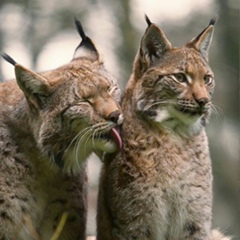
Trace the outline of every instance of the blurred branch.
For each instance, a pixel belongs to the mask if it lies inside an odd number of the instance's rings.
[[[226,73],[224,74],[226,78],[224,81],[226,91],[226,95],[228,99],[227,104],[229,105],[224,107],[225,113],[237,124],[239,121],[239,107],[237,110],[235,105],[239,104],[239,95],[238,97],[239,91],[239,2],[232,0],[227,1],[223,0],[216,0],[220,7],[219,11],[220,13],[219,24],[221,28],[221,36],[219,39],[221,46],[222,60],[224,64]]]
[[[122,72],[122,78],[124,79],[121,79],[124,84],[125,85],[128,80],[130,75],[132,71],[133,61],[136,54],[136,49],[138,48],[139,42],[139,38],[136,30],[133,26],[130,20],[131,11],[130,6],[130,1],[126,0],[122,0],[124,1],[119,1],[119,4],[121,4],[122,10],[124,14],[119,14],[118,19],[120,30],[121,35],[123,39],[123,40],[120,46],[117,50],[117,53],[119,57],[120,63],[123,69]]]

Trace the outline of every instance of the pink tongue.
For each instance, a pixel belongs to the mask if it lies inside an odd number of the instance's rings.
[[[118,150],[122,149],[122,140],[118,132],[115,128],[112,128],[110,132],[116,141],[118,145]]]

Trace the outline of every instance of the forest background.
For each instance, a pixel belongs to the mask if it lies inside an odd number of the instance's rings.
[[[199,1],[185,0],[124,0],[118,1],[104,0],[0,0],[0,51],[8,53],[18,62],[36,71],[50,70],[70,61],[80,40],[74,26],[74,16],[80,19],[87,34],[93,39],[102,55],[107,69],[117,78],[120,86],[123,91],[132,70],[132,64],[142,36],[147,26],[144,17],[144,13],[163,30],[174,46],[181,46],[201,32],[208,25],[210,18],[216,16],[220,17],[215,28],[215,33],[210,52],[210,64],[215,74],[216,86],[213,100],[217,110],[213,115],[207,129],[213,166],[214,184],[213,227],[221,228],[226,234],[240,237],[239,162],[239,51],[239,0],[203,0]],[[99,171],[101,163],[94,154],[89,160],[88,168],[89,178],[89,203],[88,234],[95,234],[96,201]],[[0,82],[14,77],[14,71],[12,66],[0,59]]]

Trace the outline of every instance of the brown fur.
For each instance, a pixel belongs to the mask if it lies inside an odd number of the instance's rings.
[[[181,48],[173,48],[162,31],[147,19],[149,25],[141,41],[140,48],[134,63],[133,73],[127,85],[123,100],[122,108],[124,115],[124,120],[122,128],[123,149],[113,161],[105,161],[102,169],[99,190],[97,222],[97,240],[104,240],[203,240],[230,239],[219,234],[212,235],[211,230],[212,206],[212,173],[207,138],[204,127],[208,121],[211,110],[211,97],[214,87],[213,74],[207,62],[207,54],[213,31],[213,22],[197,37]]]
[[[118,144],[109,133],[117,125],[121,124],[122,118],[119,106],[120,91],[114,78],[106,71],[97,51],[90,39],[85,36],[81,28],[80,33],[83,38],[81,45],[76,49],[73,60],[69,63],[57,69],[39,74],[29,70],[17,63],[8,56],[4,55],[5,59],[15,65],[16,80],[8,81],[0,84],[0,217],[0,239],[17,240],[49,240],[54,233],[63,213],[67,213],[67,220],[58,239],[63,240],[85,240],[86,223],[87,189],[87,178],[85,170],[85,161],[93,151],[101,157],[105,153],[113,153],[117,151]]]

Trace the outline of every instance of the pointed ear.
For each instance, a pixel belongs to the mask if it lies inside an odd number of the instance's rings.
[[[15,74],[17,82],[19,86],[26,96],[33,95],[39,95],[44,96],[48,95],[50,88],[50,87],[46,79],[40,75],[26,68],[19,64],[11,57],[7,54],[3,53],[1,54],[4,59],[15,67]]]
[[[46,79],[40,75],[32,71],[27,69],[19,64],[15,64],[15,72],[17,83],[20,88],[23,92],[30,105],[34,107],[37,109],[41,108],[45,105],[46,99],[46,98],[50,93],[50,87]]]
[[[148,67],[152,65],[161,58],[164,53],[170,49],[171,49],[171,44],[163,32],[156,25],[152,23],[146,15],[145,14],[145,18],[148,25],[148,27],[146,31],[141,40],[139,52],[136,61],[135,59],[135,64],[139,61],[137,65],[141,69],[137,69],[139,70],[143,73]]]
[[[18,85],[23,92],[27,99],[29,103],[37,108],[41,107],[44,103],[45,98],[50,94],[50,87],[46,79],[40,75],[26,68],[19,64],[12,58],[7,54],[3,52],[2,56],[4,59],[10,63],[15,66],[15,74],[17,82]]]
[[[19,86],[26,96],[27,97],[31,95],[46,96],[49,94],[50,87],[46,79],[40,75],[24,67],[19,64],[16,64],[15,67],[15,73],[17,82]]]
[[[82,39],[81,43],[78,46],[75,51],[73,58],[73,60],[84,57],[90,59],[94,61],[99,59],[99,54],[94,44],[91,39],[87,36],[86,36],[82,26],[79,20],[75,18],[75,24],[78,32]]]
[[[208,60],[208,54],[210,45],[212,40],[214,29],[214,25],[217,19],[216,18],[212,18],[208,26],[195,38],[194,38],[188,43],[185,45],[188,47],[194,48],[201,53],[202,56],[207,60]]]

